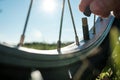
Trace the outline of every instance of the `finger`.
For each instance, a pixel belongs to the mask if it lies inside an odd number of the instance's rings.
[[[119,0],[115,0],[116,6],[115,4],[115,9],[113,10],[113,14],[114,14],[116,18],[120,18],[120,4]]]
[[[102,17],[108,17],[110,13],[110,9],[111,10],[107,4],[108,4],[107,1],[108,0],[95,0],[91,3],[90,8],[92,12],[93,13]],[[111,4],[111,3],[110,2],[110,4]]]
[[[90,3],[94,0],[81,0],[79,7],[79,10],[83,12],[85,11],[86,7],[90,5]]]
[[[116,9],[113,11],[113,15],[114,14],[116,18],[120,18],[120,8]]]

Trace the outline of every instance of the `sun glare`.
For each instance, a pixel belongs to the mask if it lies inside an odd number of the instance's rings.
[[[57,4],[56,0],[43,0],[42,4],[42,8],[45,12],[52,13],[56,10]]]

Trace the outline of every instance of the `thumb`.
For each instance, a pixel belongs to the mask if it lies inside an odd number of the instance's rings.
[[[93,0],[81,0],[79,7],[79,10],[83,12],[85,11],[86,7],[90,5]]]

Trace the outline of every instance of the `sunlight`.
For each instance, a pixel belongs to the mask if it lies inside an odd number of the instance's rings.
[[[43,0],[42,5],[42,9],[46,12],[50,13],[54,13],[57,8],[56,9],[57,6],[57,4],[56,0]]]

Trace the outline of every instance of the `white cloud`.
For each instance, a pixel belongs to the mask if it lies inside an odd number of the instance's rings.
[[[42,33],[38,30],[34,30],[33,33],[33,37],[36,39],[41,39],[42,37]]]
[[[39,42],[43,41],[44,38],[42,32],[38,29],[32,29],[34,30],[30,30],[27,34],[25,40],[25,42]]]

